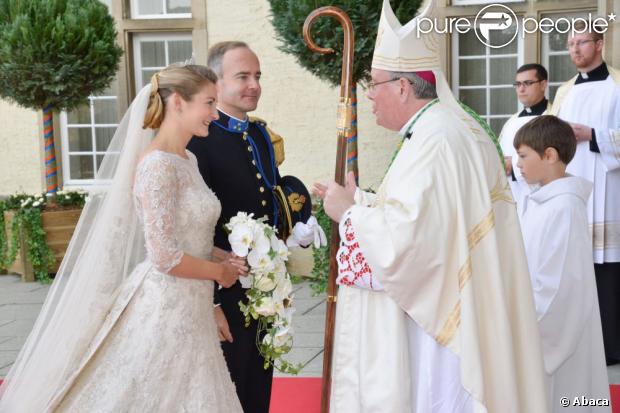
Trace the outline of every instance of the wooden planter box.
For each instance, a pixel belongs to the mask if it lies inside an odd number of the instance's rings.
[[[70,210],[48,211],[42,212],[42,220],[43,228],[46,234],[46,242],[54,254],[56,259],[55,263],[50,269],[50,273],[55,273],[57,272],[80,216],[82,209],[68,209]],[[33,269],[27,258],[25,241],[22,236],[20,243],[20,247],[15,260],[7,270],[11,273],[20,274],[22,277],[22,281],[29,282],[35,281]],[[7,235],[10,243],[11,235],[10,231],[12,218],[14,214],[11,210],[4,213]]]

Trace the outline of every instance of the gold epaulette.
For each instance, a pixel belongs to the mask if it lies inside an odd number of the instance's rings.
[[[266,130],[269,135],[271,141],[273,146],[276,160],[276,165],[279,166],[282,164],[285,158],[284,145],[283,138],[268,127],[266,121],[260,118],[251,116],[249,118],[250,122],[255,122],[261,124]]]

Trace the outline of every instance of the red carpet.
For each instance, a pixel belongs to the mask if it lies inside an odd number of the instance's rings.
[[[320,413],[321,378],[275,378],[273,383],[270,413]],[[612,409],[614,413],[620,413],[620,385],[610,385]],[[0,379],[0,384],[2,384],[2,379]]]
[[[270,413],[320,413],[321,378],[275,378],[273,384]],[[611,385],[610,387],[612,408],[614,413],[620,413],[620,385]]]
[[[272,388],[270,413],[320,413],[321,384],[321,378],[302,378],[294,377],[292,378],[274,378]]]

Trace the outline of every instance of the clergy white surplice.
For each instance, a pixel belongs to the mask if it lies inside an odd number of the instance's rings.
[[[575,398],[602,399],[609,401],[609,390],[593,262],[590,251],[591,241],[587,218],[587,204],[593,184],[580,177],[566,176],[536,189],[525,198],[521,220],[540,333],[552,412],[559,413],[567,411],[561,404],[561,397],[567,397],[572,404]],[[611,412],[611,407],[572,406],[570,412]]]
[[[620,85],[611,74],[606,80],[586,82],[574,85],[574,78],[565,84],[558,90],[558,94],[553,106],[552,113],[569,122],[582,124],[594,129],[600,153],[591,151],[589,142],[579,142],[575,156],[566,169],[568,173],[585,178],[594,183],[593,192],[588,203],[588,216],[593,238],[593,257],[595,263],[620,262]],[[610,73],[615,73],[614,69],[609,67]]]
[[[502,150],[505,157],[510,157],[511,161],[513,174],[517,181],[512,180],[511,176],[507,176],[514,199],[517,203],[518,210],[521,208],[523,197],[527,195],[531,189],[522,176],[520,170],[517,166],[518,156],[513,144],[516,133],[523,125],[536,118],[536,116],[524,116],[520,117],[516,113],[505,123],[500,134],[499,139]]]

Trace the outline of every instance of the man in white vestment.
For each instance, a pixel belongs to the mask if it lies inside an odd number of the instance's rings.
[[[588,214],[593,243],[593,254],[607,364],[620,363],[620,88],[620,71],[609,66],[603,60],[602,54],[604,43],[603,35],[584,24],[576,24],[568,39],[568,48],[571,58],[579,73],[560,87],[555,97],[551,113],[572,124],[578,142],[575,157],[568,166],[567,172],[593,182],[593,191],[588,203]]]
[[[523,197],[529,192],[529,187],[522,177],[516,165],[518,159],[513,145],[513,141],[516,133],[524,124],[547,112],[550,103],[545,96],[548,80],[547,70],[540,64],[533,63],[523,65],[517,69],[514,85],[519,102],[524,106],[523,110],[513,115],[503,126],[499,139],[505,159],[507,175],[515,201],[519,208]]]
[[[514,144],[519,156],[518,166],[524,179],[535,188],[524,199],[521,221],[528,265],[531,277],[552,411],[562,413],[567,409],[562,403],[562,397],[569,398],[572,413],[611,412],[609,389],[592,256],[590,231],[588,227],[587,204],[592,188],[592,183],[583,178],[565,174],[566,166],[573,158],[576,148],[575,136],[570,125],[554,116],[541,116],[523,126],[517,133]],[[599,401],[591,405],[573,406],[574,400],[582,397]]]
[[[417,39],[415,27],[420,16],[430,16],[432,1],[424,4],[418,17],[401,27],[387,0],[384,1],[374,56],[368,96],[372,101],[377,123],[400,134],[404,139],[376,195],[360,191],[349,174],[347,186],[315,184],[315,192],[324,199],[326,212],[339,224],[342,242],[338,255],[339,276],[330,409],[332,413],[380,412],[384,413],[495,412],[499,413],[546,412],[547,408],[541,350],[528,272],[522,244],[516,211],[497,146],[480,123],[456,102],[440,69],[438,37],[432,33]]]

